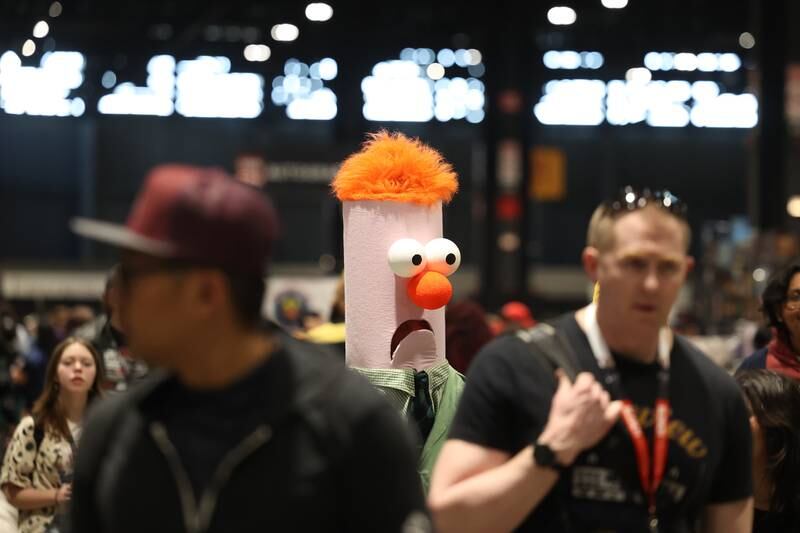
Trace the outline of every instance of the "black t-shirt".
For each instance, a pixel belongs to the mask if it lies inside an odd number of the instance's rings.
[[[739,500],[751,496],[751,439],[746,408],[735,381],[682,338],[677,337],[671,354],[669,395],[672,411],[670,419],[668,459],[664,477],[657,494],[659,529],[662,533],[692,531],[704,505]],[[470,369],[459,408],[451,428],[450,437],[515,454],[535,441],[545,426],[556,384],[551,368],[536,356],[524,342],[515,336],[504,336],[485,346]],[[550,493],[519,527],[518,531],[555,532],[638,532],[647,530],[648,515],[638,476],[634,448],[623,424],[619,421],[598,445],[580,455]],[[658,364],[640,364],[614,354],[624,394],[631,400],[648,439],[648,448],[652,454],[653,408],[657,391]],[[602,383],[606,377],[599,368],[587,338],[571,314],[552,323],[567,339],[581,370],[592,371]]]
[[[754,509],[754,521],[752,533],[785,533],[797,531],[797,524],[793,527],[788,516],[784,514],[765,511],[760,509]]]

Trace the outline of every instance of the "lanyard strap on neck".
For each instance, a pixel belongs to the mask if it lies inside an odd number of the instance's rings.
[[[583,325],[593,353],[601,369],[614,368],[615,365],[609,348],[601,332],[597,318],[597,306],[593,303],[584,308],[583,319]],[[670,354],[673,342],[673,336],[669,327],[663,327],[659,330],[658,347],[658,361],[663,369],[669,369],[670,363]]]
[[[668,448],[668,429],[670,414],[670,404],[668,394],[670,355],[673,340],[671,331],[665,327],[659,331],[658,360],[661,367],[658,376],[658,394],[654,408],[653,417],[654,421],[652,465],[647,440],[635,412],[632,401],[626,398],[622,399],[621,419],[633,443],[636,456],[638,473],[643,491],[648,499],[648,510],[652,518],[656,512],[655,494],[663,478],[667,460]],[[597,320],[595,303],[584,309],[583,324],[593,353],[601,369],[606,369],[616,373],[614,361],[609,348],[603,337]],[[617,385],[622,386],[617,375]]]

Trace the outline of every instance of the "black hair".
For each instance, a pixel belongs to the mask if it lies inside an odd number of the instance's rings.
[[[265,280],[262,276],[242,274],[228,271],[225,275],[229,286],[231,301],[235,311],[242,324],[248,327],[256,327],[260,322],[262,318],[262,305],[266,290]]]
[[[762,369],[750,369],[736,373],[736,379],[744,394],[750,412],[756,418],[763,433],[766,452],[766,474],[773,487],[770,503],[770,511],[783,513],[790,524],[800,527],[800,431],[800,384],[780,373]]]

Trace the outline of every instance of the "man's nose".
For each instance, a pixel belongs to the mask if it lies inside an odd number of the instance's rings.
[[[660,282],[657,270],[653,267],[648,268],[645,275],[644,284],[645,289],[649,291],[655,291],[659,288]]]

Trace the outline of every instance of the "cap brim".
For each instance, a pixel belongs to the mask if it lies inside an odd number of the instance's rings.
[[[144,253],[156,256],[167,257],[174,255],[177,250],[169,243],[145,237],[134,232],[123,225],[90,219],[78,217],[70,220],[70,226],[73,232],[81,236],[116,246],[120,248]]]

